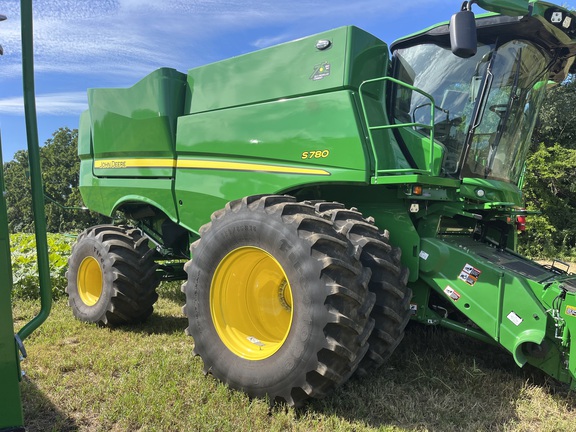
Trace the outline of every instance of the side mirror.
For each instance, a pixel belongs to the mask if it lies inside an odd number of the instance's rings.
[[[476,24],[474,14],[471,10],[462,10],[451,17],[449,28],[450,28],[450,39],[452,52],[457,56],[463,58],[468,58],[474,56],[477,50],[477,43]]]

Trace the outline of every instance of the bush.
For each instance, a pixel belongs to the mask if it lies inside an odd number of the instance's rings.
[[[12,263],[13,281],[12,297],[16,299],[39,299],[39,284],[37,258],[36,247],[36,242],[34,234],[26,234],[20,233],[10,235]],[[64,296],[67,282],[65,275],[67,267],[67,262],[71,249],[72,245],[75,241],[75,236],[60,234],[54,234],[48,233],[48,246],[50,269],[50,275],[52,286],[52,294],[54,301]]]

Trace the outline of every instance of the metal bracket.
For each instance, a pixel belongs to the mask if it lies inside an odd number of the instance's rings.
[[[27,353],[24,345],[22,340],[21,339],[18,334],[15,334],[15,340],[19,350],[22,356],[22,359],[27,358]]]

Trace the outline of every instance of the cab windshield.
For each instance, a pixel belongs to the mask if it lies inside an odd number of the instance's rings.
[[[518,183],[539,109],[542,102],[546,85],[545,75],[550,61],[539,48],[529,42],[514,39],[501,45],[480,45],[475,56],[465,59],[453,55],[449,49],[432,44],[424,44],[396,50],[394,54],[396,78],[415,86],[432,96],[436,107],[434,122],[434,139],[445,147],[445,154],[442,167],[445,174],[454,177],[474,177]],[[411,122],[430,125],[430,100],[421,94],[397,85],[394,96],[393,116],[397,123]],[[419,132],[428,136],[429,129],[414,127]]]

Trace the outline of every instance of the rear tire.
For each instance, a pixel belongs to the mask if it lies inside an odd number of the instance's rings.
[[[201,228],[201,238],[190,247],[194,259],[186,264],[188,279],[183,286],[186,297],[185,313],[189,321],[188,333],[195,339],[194,353],[203,359],[205,373],[210,373],[232,388],[242,390],[252,397],[268,397],[271,403],[282,402],[292,406],[301,405],[308,397],[321,397],[348,378],[352,373],[367,350],[367,340],[373,326],[369,316],[375,297],[367,291],[369,273],[358,261],[357,252],[344,237],[335,232],[330,222],[318,216],[313,207],[286,196],[253,196],[228,203],[224,209],[214,213],[211,222]]]
[[[68,302],[76,318],[82,321],[94,323],[104,326],[113,326],[144,321],[151,315],[158,296],[155,290],[159,282],[155,273],[157,266],[153,259],[153,251],[148,246],[148,241],[139,230],[124,226],[100,225],[88,229],[80,234],[69,258],[67,275],[68,283],[66,290],[69,297]]]
[[[412,292],[407,286],[409,271],[400,264],[401,249],[389,246],[389,231],[382,232],[375,226],[372,218],[366,219],[356,208],[346,209],[344,205],[334,202],[315,202],[315,207],[320,214],[332,221],[336,230],[347,237],[353,244],[361,247],[360,259],[363,266],[369,268],[372,272],[369,284],[370,291],[376,294],[376,303],[371,313],[371,317],[375,320],[375,327],[369,339],[369,350],[362,360],[356,372],[360,376],[364,376],[384,363],[390,356],[404,337],[404,330],[411,316],[410,303]]]

